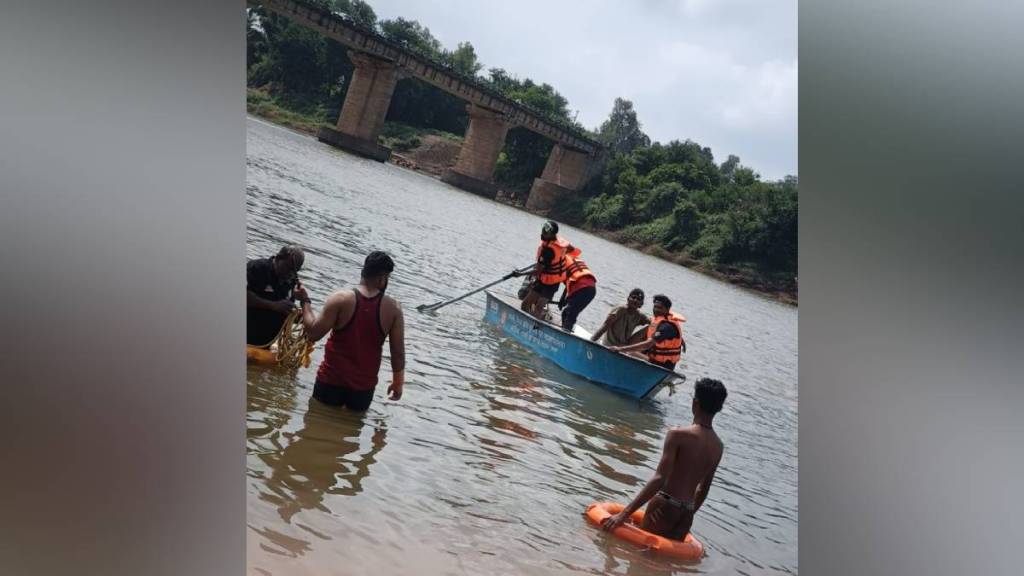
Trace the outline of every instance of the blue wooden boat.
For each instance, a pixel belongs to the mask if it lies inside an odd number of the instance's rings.
[[[564,370],[609,388],[614,391],[642,400],[651,398],[674,378],[685,378],[674,372],[628,355],[609,351],[605,347],[586,338],[563,331],[560,327],[540,321],[519,309],[519,301],[487,291],[485,320],[497,326],[507,334],[532,351],[552,361]]]

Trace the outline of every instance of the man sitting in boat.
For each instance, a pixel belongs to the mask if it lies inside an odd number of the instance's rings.
[[[649,317],[641,311],[646,296],[641,288],[634,288],[628,295],[626,305],[613,308],[602,325],[591,337],[592,341],[597,342],[603,335],[604,339],[602,343],[607,346],[624,346],[636,343],[646,339],[644,333],[636,330],[641,327],[649,325],[651,321]]]
[[[314,312],[304,287],[296,288],[295,293],[302,305],[302,322],[308,339],[314,343],[330,332],[323,359],[317,373],[313,393],[315,399],[326,404],[345,407],[358,412],[366,411],[372,402],[382,358],[382,348],[386,339],[390,341],[391,364],[393,379],[388,391],[391,400],[401,399],[404,383],[405,350],[404,343],[404,319],[401,307],[396,300],[384,294],[394,267],[393,260],[384,252],[374,251],[366,257],[358,286],[349,290],[338,291],[327,298],[318,317]]]
[[[620,512],[605,519],[601,528],[611,531],[621,525],[637,510],[649,501],[640,529],[674,540],[683,540],[691,528],[694,515],[705,501],[724,450],[722,442],[712,427],[713,418],[720,411],[727,396],[727,390],[720,381],[703,378],[696,382],[694,398],[692,403],[693,423],[690,427],[672,429],[667,433],[660,462],[653,477],[632,501]]]
[[[561,315],[562,329],[571,333],[579,315],[591,302],[596,295],[596,277],[582,259],[566,254],[564,257],[566,265],[566,272],[565,289],[559,304],[559,308],[564,308]]]
[[[579,256],[581,251],[573,246],[566,240],[558,235],[558,224],[550,220],[543,225],[541,236],[541,242],[537,249],[536,255],[537,261],[534,271],[529,274],[534,277],[533,286],[522,301],[521,309],[539,319],[543,319],[547,304],[554,296],[560,284],[566,281],[566,268],[565,255]]]
[[[643,341],[635,344],[624,346],[609,346],[608,350],[631,353],[644,357],[650,362],[670,370],[674,369],[686,347],[683,338],[683,328],[682,323],[686,321],[685,317],[678,315],[671,311],[671,300],[665,295],[659,294],[654,296],[653,313],[654,317],[647,329],[647,338]]]
[[[297,274],[304,262],[304,252],[296,246],[283,246],[275,256],[248,261],[246,266],[247,288],[247,344],[257,346],[265,346],[270,344],[280,331],[285,320],[294,307],[292,293],[298,282]]]

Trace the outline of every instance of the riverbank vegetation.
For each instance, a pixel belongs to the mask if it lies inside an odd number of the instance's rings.
[[[645,134],[630,101],[617,98],[608,119],[594,130],[587,130],[571,116],[568,100],[550,85],[516,77],[500,68],[483,69],[470,42],[461,42],[453,49],[444,48],[422,23],[401,18],[379,21],[371,6],[361,0],[313,0],[320,5],[411,50],[424,54],[461,74],[472,77],[561,124],[574,128],[607,145],[596,174],[581,192],[559,206],[550,216],[668,260],[796,302],[798,182],[794,175],[778,181],[765,181],[734,154],[717,164],[711,150],[692,141],[651,142]],[[344,46],[279,16],[254,8],[248,10],[247,51],[248,111],[311,133],[321,124],[335,124],[354,68]],[[433,86],[408,77],[397,83],[381,142],[401,152],[417,149],[425,133],[457,140],[468,124],[465,102]],[[495,180],[503,190],[523,196],[542,170],[554,143],[521,127],[510,129],[495,171]]]

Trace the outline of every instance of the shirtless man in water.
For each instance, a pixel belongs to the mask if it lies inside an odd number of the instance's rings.
[[[682,540],[690,530],[694,515],[704,502],[723,453],[723,444],[712,427],[712,419],[721,409],[728,392],[720,381],[704,378],[696,381],[694,398],[692,404],[693,422],[691,426],[673,429],[668,432],[664,445],[662,457],[654,476],[627,507],[619,513],[608,517],[601,527],[610,532],[628,520],[631,514],[650,501],[640,528],[669,539]]]

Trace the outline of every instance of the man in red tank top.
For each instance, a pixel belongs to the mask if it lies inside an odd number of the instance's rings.
[[[355,411],[365,411],[370,406],[377,383],[384,341],[389,339],[393,380],[387,391],[391,400],[401,399],[404,382],[405,351],[404,346],[404,319],[400,305],[396,300],[384,294],[394,267],[393,261],[386,253],[377,251],[367,255],[362,271],[360,285],[350,290],[341,290],[328,297],[318,317],[314,312],[304,287],[296,288],[295,294],[302,306],[302,321],[308,338],[315,343],[330,331],[323,359],[318,371],[313,393],[314,398],[327,404],[346,407]]]

